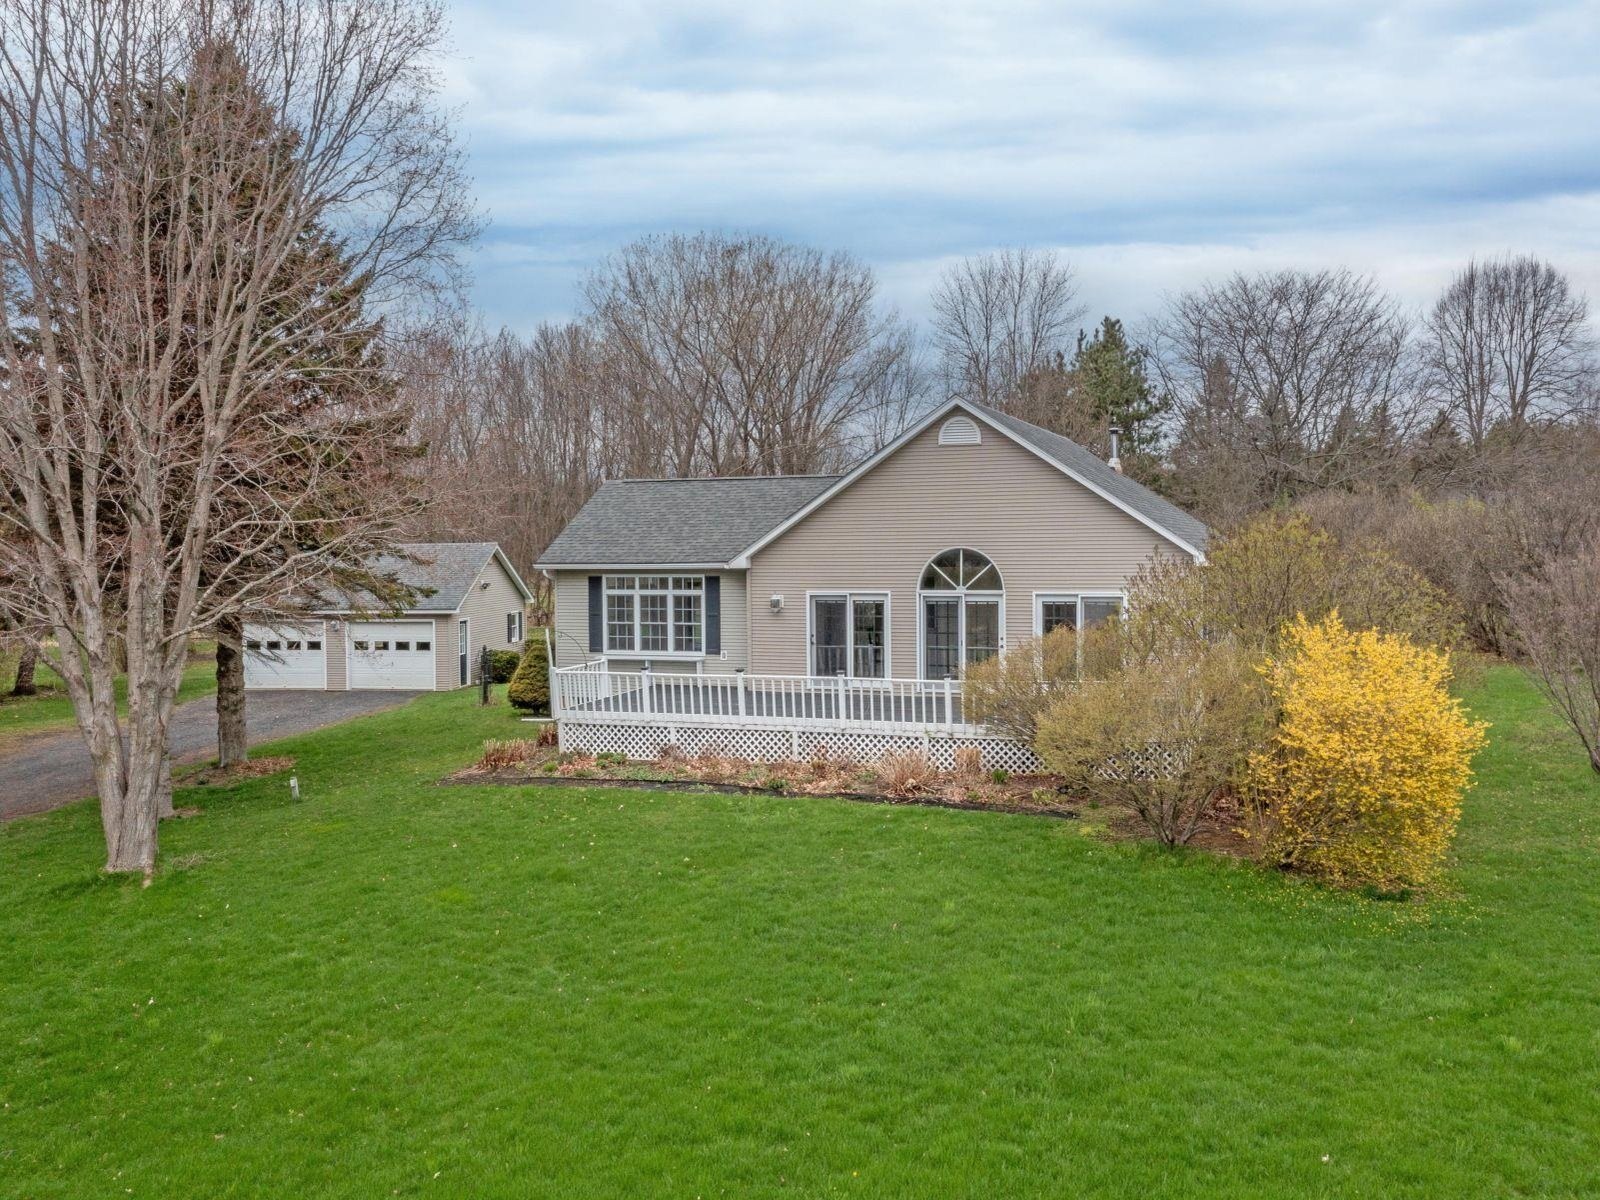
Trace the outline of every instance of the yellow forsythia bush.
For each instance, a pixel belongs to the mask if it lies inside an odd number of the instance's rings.
[[[1483,743],[1486,725],[1469,720],[1448,688],[1450,672],[1447,652],[1417,645],[1402,635],[1347,630],[1336,612],[1314,625],[1302,616],[1286,628],[1281,651],[1261,668],[1279,706],[1279,721],[1269,748],[1252,756],[1249,771],[1259,819],[1256,834],[1268,859],[1343,884],[1363,884],[1390,889],[1424,884],[1439,869],[1457,827],[1463,793],[1472,780],[1471,759]]]

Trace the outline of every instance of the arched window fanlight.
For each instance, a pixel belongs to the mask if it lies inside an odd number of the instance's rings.
[[[921,579],[920,588],[925,591],[1000,592],[1003,588],[1000,572],[988,557],[974,550],[963,548],[946,550],[932,559],[926,566]]]

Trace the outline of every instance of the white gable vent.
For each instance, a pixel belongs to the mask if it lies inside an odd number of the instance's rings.
[[[980,429],[970,417],[958,415],[946,420],[940,428],[938,439],[939,445],[976,445],[981,443]]]

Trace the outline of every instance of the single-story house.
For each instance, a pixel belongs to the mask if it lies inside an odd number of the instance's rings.
[[[446,690],[475,683],[481,649],[519,649],[523,643],[525,612],[532,594],[495,542],[468,543],[410,543],[399,546],[403,555],[379,560],[372,569],[415,589],[417,606],[399,613],[379,612],[372,597],[354,596],[292,624],[252,622],[244,627],[246,689],[288,688],[326,690]]]
[[[608,673],[648,670],[655,680],[670,674],[839,677],[851,683],[958,680],[964,667],[1065,623],[1080,628],[1120,609],[1129,577],[1154,556],[1204,557],[1209,533],[1204,524],[1069,439],[988,407],[958,400],[941,405],[881,450],[843,475],[607,480],[551,544],[536,564],[554,581],[554,663],[558,669],[597,664]]]

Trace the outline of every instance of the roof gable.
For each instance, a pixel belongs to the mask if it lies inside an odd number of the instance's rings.
[[[954,399],[932,410],[890,443],[845,474],[786,519],[764,533],[747,546],[734,565],[747,567],[752,556],[864,476],[936,423],[961,410],[1030,451],[1118,509],[1197,558],[1204,556],[1210,530],[1205,524],[1142,485],[1111,468],[1090,451],[1067,438],[980,404]]]
[[[1203,554],[1209,539],[1210,527],[1145,486],[1114,469],[1092,452],[1068,438],[975,402],[969,406],[984,418],[1082,483],[1186,549]]]

